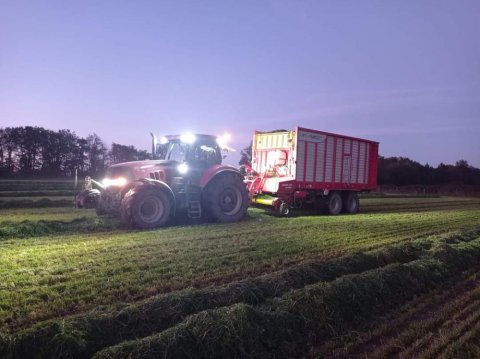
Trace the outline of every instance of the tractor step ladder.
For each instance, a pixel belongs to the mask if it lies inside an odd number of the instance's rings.
[[[198,193],[187,193],[187,209],[189,218],[196,219],[200,218],[201,216],[201,209],[200,194]]]

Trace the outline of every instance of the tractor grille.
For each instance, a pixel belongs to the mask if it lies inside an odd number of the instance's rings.
[[[164,181],[165,179],[165,175],[163,171],[155,171],[150,173],[150,178],[152,179]]]

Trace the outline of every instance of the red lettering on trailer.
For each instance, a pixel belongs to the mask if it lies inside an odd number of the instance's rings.
[[[313,178],[313,182],[316,182],[317,164],[317,158],[318,144],[317,141],[314,145],[314,162],[313,166],[314,166]]]

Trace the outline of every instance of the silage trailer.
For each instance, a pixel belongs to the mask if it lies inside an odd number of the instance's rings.
[[[252,146],[252,166],[246,169],[246,181],[250,199],[252,205],[269,208],[282,215],[289,215],[292,209],[313,208],[319,212],[335,215],[341,213],[357,213],[359,209],[359,193],[375,189],[377,184],[378,142],[343,135],[297,127],[292,131],[254,132]]]

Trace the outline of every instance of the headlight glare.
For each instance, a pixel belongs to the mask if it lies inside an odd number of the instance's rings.
[[[187,173],[189,169],[187,164],[185,163],[181,163],[183,164],[180,164],[177,168],[180,174],[185,174]]]
[[[106,178],[102,181],[104,186],[107,188],[108,187],[122,187],[126,185],[128,181],[127,180],[126,178],[122,177],[118,177],[113,179],[107,178]]]

